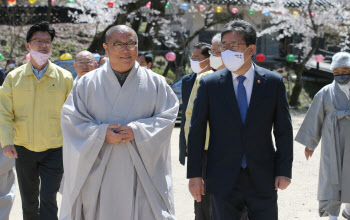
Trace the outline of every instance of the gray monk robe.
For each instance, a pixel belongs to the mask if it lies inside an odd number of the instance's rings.
[[[61,118],[61,124],[63,135],[63,156],[65,175],[60,219],[65,220],[175,220],[174,212],[170,141],[171,136],[178,110],[178,100],[169,86],[155,73],[139,66],[136,61],[134,66],[122,87],[120,85],[108,62],[106,65],[83,76],[74,87],[62,109]],[[116,145],[105,142],[106,131],[109,124],[131,125],[135,137],[133,141]]]
[[[345,94],[339,87],[337,83],[333,82],[320,90],[316,95],[308,111],[295,140],[313,150],[317,147],[322,136],[321,149],[321,157],[319,175],[318,200],[339,201],[346,203],[350,203],[350,116],[350,101]]]
[[[3,150],[1,144],[0,145],[0,220],[8,220],[15,196],[16,189],[15,182],[15,175],[13,169],[13,168],[15,164],[15,160],[13,157],[12,159],[3,154]]]

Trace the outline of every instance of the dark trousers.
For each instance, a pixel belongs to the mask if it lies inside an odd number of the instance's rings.
[[[33,152],[21,146],[15,146],[18,156],[16,160],[16,169],[22,202],[23,220],[58,220],[57,214],[58,210],[56,199],[56,195],[59,189],[63,173],[62,147],[41,152]],[[40,207],[39,204],[39,194],[40,196]],[[40,194],[39,191],[39,184],[40,186]]]
[[[271,195],[262,195],[256,191],[252,183],[249,172],[248,168],[244,169],[241,169],[238,179],[230,194],[225,196],[217,194],[211,194],[213,220],[240,220],[244,214],[245,206],[247,207],[248,211],[248,216],[250,220],[278,220],[277,199],[277,192],[271,192]]]
[[[194,201],[194,208],[195,216],[195,220],[211,220],[211,206],[210,195],[206,193],[206,194],[201,196],[201,202]]]

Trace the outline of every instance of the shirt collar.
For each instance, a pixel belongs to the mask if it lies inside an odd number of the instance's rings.
[[[45,68],[39,71],[36,69],[35,68],[31,63],[31,66],[33,71],[36,75],[41,73],[45,73],[48,67],[49,62],[48,64],[47,62],[47,65],[44,67]]]
[[[255,69],[253,64],[252,63],[251,67],[244,75],[246,78],[247,79],[250,81],[253,81],[254,79],[254,75]],[[235,74],[237,73],[232,72],[233,81],[234,80],[240,75]]]

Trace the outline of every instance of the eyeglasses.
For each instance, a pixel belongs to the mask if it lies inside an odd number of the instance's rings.
[[[234,51],[238,49],[240,45],[246,45],[246,43],[239,43],[233,42],[235,43],[225,44],[220,45],[221,52],[223,52],[227,50],[228,49],[232,50]]]
[[[93,60],[90,60],[86,61],[76,61],[76,64],[81,66],[86,65],[93,65],[95,61]]]
[[[336,75],[341,75],[350,74],[350,69],[346,70],[340,71],[334,71],[333,74]]]
[[[136,48],[137,42],[132,41],[128,43],[119,43],[117,42],[112,44],[114,49],[117,51],[119,51],[123,50],[125,46],[126,46],[128,50],[134,50]],[[111,44],[109,43],[104,43],[107,44]]]
[[[33,39],[29,41],[34,45],[39,46],[44,45],[48,46],[52,46],[52,42],[51,40],[37,39]]]

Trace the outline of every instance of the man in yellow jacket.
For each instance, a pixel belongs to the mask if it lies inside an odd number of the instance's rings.
[[[48,219],[53,220],[57,219],[57,209],[56,195],[59,188],[63,173],[62,152],[62,136],[60,124],[60,113],[63,105],[73,86],[73,79],[71,73],[59,67],[48,60],[51,54],[52,46],[52,41],[55,35],[55,31],[46,21],[32,26],[27,33],[26,41],[27,39],[26,47],[30,54],[30,62],[23,65],[10,72],[7,76],[1,89],[0,104],[0,140],[2,144],[4,154],[11,158],[16,157],[16,168],[22,201],[23,219],[37,220],[42,219]],[[40,206],[38,199],[40,194]]]

